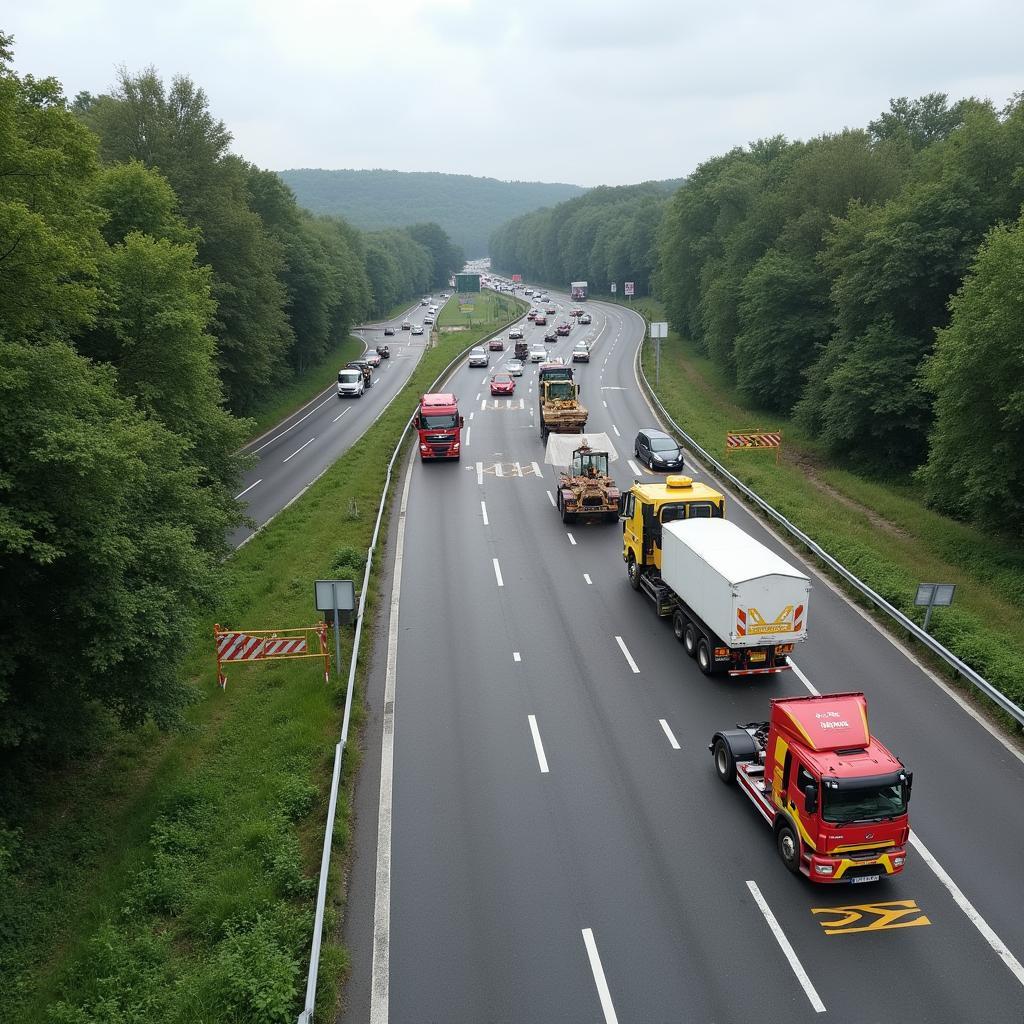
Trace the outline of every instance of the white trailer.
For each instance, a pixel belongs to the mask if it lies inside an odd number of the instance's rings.
[[[778,673],[786,669],[793,646],[807,637],[808,599],[811,587],[808,577],[728,520],[700,518],[664,523],[662,527],[662,554],[661,577],[651,588],[660,614],[672,616],[673,632],[706,675],[724,671],[731,675]]]
[[[587,298],[588,284],[586,281],[575,281],[571,283],[571,290],[570,294],[573,301],[585,301]]]

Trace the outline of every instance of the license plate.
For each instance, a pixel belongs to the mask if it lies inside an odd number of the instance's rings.
[[[860,877],[855,877],[850,879],[851,884],[857,884],[862,883],[875,882],[880,880],[880,875],[876,874],[877,875],[872,875]]]
[[[766,659],[766,652],[752,652],[749,657],[750,663],[755,663],[764,662]]]

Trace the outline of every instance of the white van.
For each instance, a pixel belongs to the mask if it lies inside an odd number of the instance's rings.
[[[356,368],[344,368],[338,372],[337,394],[339,398],[352,397],[362,397],[364,390],[364,376],[361,370]]]

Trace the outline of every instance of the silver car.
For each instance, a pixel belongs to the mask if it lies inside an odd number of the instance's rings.
[[[468,363],[469,367],[485,367],[489,365],[489,357],[487,351],[482,347],[474,347],[470,353]]]
[[[523,363],[518,360],[510,360],[506,365],[506,370],[512,377],[521,377],[523,374]]]

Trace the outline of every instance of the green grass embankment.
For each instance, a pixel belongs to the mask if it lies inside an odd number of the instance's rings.
[[[672,335],[662,345],[659,397],[677,423],[754,490],[884,598],[921,624],[924,610],[913,606],[918,582],[949,582],[957,584],[954,607],[934,611],[929,632],[1018,703],[1024,703],[1024,634],[1021,609],[1024,604],[1024,554],[1012,538],[1001,538],[938,514],[927,508],[912,482],[872,479],[831,463],[819,445],[790,420],[743,403],[724,374],[691,343]],[[769,452],[724,455],[727,429],[782,429],[784,445],[779,465]],[[649,319],[664,319],[663,309],[651,299],[640,299],[632,307]],[[642,354],[645,373],[654,385],[654,351],[649,341]],[[997,713],[1015,732],[1021,730],[1002,712]],[[935,667],[944,672],[944,663],[934,660]]]
[[[419,396],[456,354],[502,324],[446,336],[424,355],[405,388],[368,431],[295,505],[287,509],[228,561],[222,601],[202,617],[184,670],[197,693],[185,730],[168,736],[148,727],[128,734],[113,727],[94,739],[91,753],[63,770],[4,784],[3,805],[7,829],[0,836],[0,1015],[6,1023],[107,1024],[278,1022],[295,1019],[303,994],[333,750],[339,730],[347,665],[325,686],[320,659],[230,668],[226,692],[216,688],[211,627],[270,629],[313,624],[312,580],[336,575],[361,580],[361,563],[370,539],[388,457]],[[345,758],[318,1001],[318,1020],[332,1019],[348,961],[336,938],[344,897],[337,875],[349,848],[350,802],[359,745],[351,740]],[[373,631],[366,628],[357,686],[361,687]],[[353,738],[358,732],[363,714],[360,688],[353,705]],[[343,658],[352,654],[352,627],[344,629]],[[376,584],[372,581],[367,618],[376,614]]]

